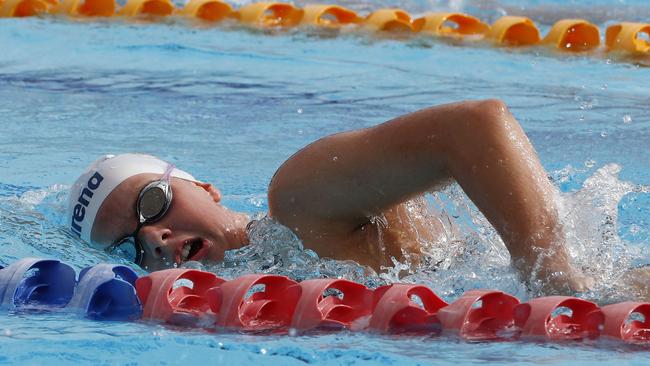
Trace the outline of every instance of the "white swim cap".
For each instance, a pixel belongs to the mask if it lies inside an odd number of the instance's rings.
[[[118,185],[130,177],[144,173],[163,174],[170,163],[150,155],[129,153],[118,155],[104,155],[89,165],[72,186],[70,192],[67,216],[71,231],[85,241],[91,244],[91,233],[96,216],[103,202]],[[171,176],[192,181],[197,181],[193,176],[182,170],[176,168],[172,171]]]

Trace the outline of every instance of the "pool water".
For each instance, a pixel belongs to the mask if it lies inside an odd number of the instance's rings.
[[[598,280],[594,290],[581,296],[608,301],[626,300],[626,289],[616,284],[621,269],[650,264],[650,71],[638,63],[602,55],[567,55],[544,49],[502,49],[415,37],[406,39],[377,38],[346,32],[338,36],[312,31],[251,31],[233,27],[199,28],[173,21],[157,24],[37,19],[0,19],[0,265],[30,256],[62,259],[78,270],[88,265],[119,260],[84,246],[67,233],[63,216],[67,188],[83,168],[102,153],[147,152],[168,160],[222,189],[226,206],[255,215],[266,211],[266,187],[276,168],[296,150],[319,137],[349,129],[371,126],[422,107],[466,99],[501,97],[520,121],[561,193],[561,213],[570,238],[569,246],[574,262]],[[0,363],[42,364],[53,361],[73,364],[174,364],[199,362],[277,365],[309,364],[328,365],[519,363],[523,364],[600,363],[647,364],[650,360],[649,348],[604,341],[573,343],[498,342],[470,343],[451,337],[397,337],[350,333],[316,334],[292,336],[216,333],[174,328],[152,323],[93,322],[71,314],[29,313],[0,313]],[[474,207],[453,187],[425,199],[458,223],[448,227],[449,240],[443,248],[430,247],[430,257],[446,259],[440,267],[419,267],[400,280],[427,284],[449,301],[470,288],[498,288],[524,299],[534,296],[521,284],[510,267],[506,249]],[[394,4],[414,13],[426,10],[461,10],[491,21],[504,13],[531,15],[544,31],[564,14],[583,14],[603,29],[609,20],[649,20],[650,6],[644,1],[600,0],[592,4],[531,1],[464,1],[340,2],[359,11]],[[281,245],[292,245],[299,261],[269,265],[268,258],[253,258],[250,252],[232,253],[244,265],[206,268],[229,278],[248,271],[278,272],[300,278],[325,275],[345,277],[374,284],[396,281],[401,264],[378,275],[369,275],[351,264],[315,258],[295,244],[270,241],[271,254]]]

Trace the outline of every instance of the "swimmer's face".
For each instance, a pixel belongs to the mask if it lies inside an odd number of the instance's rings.
[[[247,242],[245,227],[249,218],[244,214],[231,211],[220,204],[221,193],[209,184],[192,182],[177,178],[172,178],[171,183],[173,195],[172,204],[161,219],[153,223],[144,225],[139,231],[138,238],[144,249],[143,268],[152,271],[172,267],[191,260],[207,263],[222,260],[226,250],[238,248]],[[116,241],[135,232],[138,221],[135,210],[135,203],[142,188],[152,181],[160,179],[160,175],[152,174],[141,174],[129,178],[116,187],[102,204],[92,229],[92,241],[106,248]]]

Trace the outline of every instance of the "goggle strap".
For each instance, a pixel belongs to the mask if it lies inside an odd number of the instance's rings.
[[[162,180],[168,182],[169,182],[171,174],[175,168],[176,167],[172,164],[168,164],[168,165],[163,175],[160,180]]]

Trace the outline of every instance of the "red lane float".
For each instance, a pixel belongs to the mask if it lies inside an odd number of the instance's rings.
[[[650,344],[650,302],[624,302],[599,308],[595,303],[574,297],[556,296],[537,298],[522,304],[514,296],[495,290],[470,290],[448,305],[430,289],[422,285],[396,284],[379,287],[373,291],[358,283],[339,279],[313,279],[298,283],[284,276],[250,274],[227,282],[210,272],[188,269],[172,269],[155,272],[137,279],[136,273],[123,266],[102,264],[82,270],[77,281],[73,268],[55,260],[27,258],[0,269],[0,305],[11,310],[37,309],[41,311],[49,308],[83,314],[93,319],[132,320],[138,319],[155,320],[177,325],[208,328],[228,328],[246,331],[334,329],[369,330],[385,333],[422,333],[457,332],[461,338],[472,340],[501,340],[517,338],[538,337],[556,341],[577,340],[604,336],[632,343]]]
[[[602,335],[619,339],[629,342],[646,342],[650,341],[650,303],[632,302],[625,302],[606,306],[600,308],[604,315],[604,326],[602,331]],[[638,314],[643,320],[632,319],[634,314]]]
[[[514,310],[515,325],[521,329],[521,336],[540,336],[554,340],[573,340],[587,338],[595,339],[599,336],[604,317],[602,312],[597,305],[591,302],[573,297],[559,296],[550,296],[533,299],[526,303],[518,305]]]
[[[519,304],[519,300],[513,296],[500,291],[490,290],[472,290],[465,293],[457,300],[439,311],[438,315],[444,330],[450,330],[457,331],[462,338],[474,340],[493,340],[511,338],[514,328],[513,309]]]
[[[277,275],[245,275],[230,281],[225,281],[212,273],[193,270],[172,269],[153,273],[136,281],[138,296],[144,305],[143,319],[152,319],[190,326],[233,328],[248,331],[262,331],[291,328],[302,331],[321,329],[373,330],[385,333],[423,332],[427,333],[456,332],[466,340],[500,340],[521,337],[543,337],[550,340],[572,340],[598,337],[602,334],[629,342],[650,342],[650,303],[629,302],[607,306],[601,310],[595,303],[573,297],[555,296],[538,298],[522,304],[514,296],[495,290],[471,290],[449,305],[429,289],[423,285],[395,284],[380,287],[373,291],[360,284],[351,281],[335,279],[313,279],[298,283],[286,277]]]
[[[439,333],[441,329],[440,321],[437,316],[438,311],[448,305],[430,289],[421,285],[399,284],[378,287],[374,292],[374,299],[372,307],[372,316],[369,327],[378,331],[394,333],[399,332],[432,332]],[[421,305],[417,303],[415,297],[421,301]]]
[[[214,314],[210,314],[210,304],[208,304],[206,296],[208,291],[220,285],[224,284],[224,280],[209,272],[189,269],[171,269],[167,270],[154,272],[137,280],[135,285],[138,296],[143,305],[143,319],[148,319],[164,321],[172,324],[197,326],[208,325],[214,321]]]
[[[285,327],[291,323],[291,318],[300,293],[300,289],[296,282],[284,276],[251,274],[239,277],[211,289],[205,295],[212,311],[218,315],[216,325],[220,327],[235,328],[252,331],[267,330]]]
[[[354,327],[353,322],[370,315],[373,296],[373,292],[362,285],[348,280],[332,279],[313,279],[303,281],[298,285],[301,292],[299,301],[295,307],[291,327],[298,330],[306,330],[318,328],[339,329],[345,328],[352,329],[360,328],[361,325]],[[329,296],[325,295],[330,292]]]

